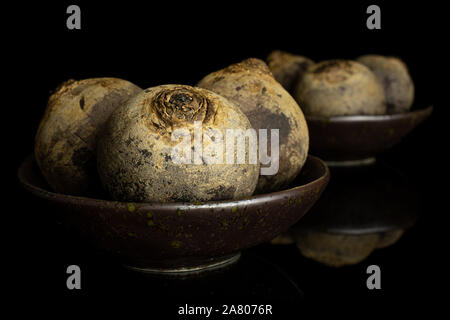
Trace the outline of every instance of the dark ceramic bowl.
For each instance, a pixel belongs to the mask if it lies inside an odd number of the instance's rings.
[[[308,116],[307,120],[310,136],[310,152],[315,155],[327,161],[352,161],[365,160],[369,162],[379,153],[388,149],[396,144],[431,114],[433,108],[431,106],[425,109],[413,111],[401,114],[369,116],[343,116],[327,118]]]
[[[207,202],[202,204],[182,203],[126,203],[59,194],[50,191],[43,179],[33,157],[29,156],[20,167],[17,175],[23,187],[55,209],[64,224],[75,229],[96,247],[118,258],[120,262],[136,270],[160,273],[173,273],[194,272],[223,266],[237,260],[240,250],[268,241],[297,222],[311,207],[321,195],[329,180],[329,171],[325,163],[317,157],[309,156],[304,167],[290,189],[261,195],[256,195],[244,200]]]

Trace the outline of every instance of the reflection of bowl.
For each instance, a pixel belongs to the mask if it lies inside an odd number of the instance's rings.
[[[401,114],[364,116],[343,116],[327,118],[308,116],[307,120],[310,136],[310,142],[311,153],[329,161],[348,161],[365,159],[370,158],[398,143],[398,142],[431,114],[433,108],[431,106],[425,109],[413,111]]]
[[[277,192],[253,196],[247,199],[235,201],[220,201],[197,204],[187,203],[125,203],[59,194],[49,191],[31,155],[22,164],[18,172],[19,179],[23,187],[52,207],[59,213],[64,223],[78,231],[99,248],[119,258],[121,262],[137,270],[162,273],[176,273],[203,270],[221,266],[236,260],[241,249],[247,248],[269,240],[295,223],[304,215],[320,196],[329,180],[329,172],[325,163],[318,158],[309,156],[301,172],[294,182],[292,188]]]
[[[331,172],[333,177],[318,203],[311,210],[301,223],[293,226],[285,233],[271,242],[275,244],[283,244],[296,243],[303,255],[312,259],[331,266],[339,266],[353,264],[360,262],[369,256],[374,249],[390,246],[400,238],[405,230],[413,226],[419,216],[420,206],[419,192],[405,176],[382,161],[377,161],[375,165],[355,167],[332,167]]]
[[[321,201],[316,204],[298,227],[312,231],[318,231],[330,233],[358,235],[377,233],[409,228],[413,225],[419,216],[420,206],[420,194],[418,190],[404,174],[391,167],[382,160],[370,166],[354,167],[332,167],[331,172],[333,177],[324,193],[322,194]]]

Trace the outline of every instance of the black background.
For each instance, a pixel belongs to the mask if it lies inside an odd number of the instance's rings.
[[[441,44],[447,40],[439,26],[441,9],[428,2],[420,4],[374,2],[381,6],[382,30],[366,29],[366,7],[373,2],[348,3],[300,2],[253,2],[167,3],[123,1],[119,3],[78,1],[53,3],[22,3],[3,9],[3,69],[13,72],[4,75],[9,85],[2,95],[4,101],[2,131],[5,164],[4,175],[8,177],[4,195],[4,214],[13,220],[12,224],[4,223],[6,250],[12,253],[5,263],[11,268],[6,277],[12,284],[11,295],[14,301],[47,311],[56,310],[62,305],[71,310],[82,311],[93,304],[100,310],[113,310],[120,305],[146,310],[150,318],[158,309],[173,315],[177,304],[166,295],[171,290],[178,293],[179,302],[195,300],[199,304],[205,301],[218,304],[227,301],[221,293],[236,290],[236,302],[265,303],[263,297],[278,295],[292,305],[297,305],[297,298],[287,292],[296,286],[302,290],[309,305],[317,303],[326,306],[338,301],[336,311],[356,314],[355,307],[363,305],[369,310],[384,311],[388,305],[402,313],[423,307],[431,311],[439,304],[438,297],[446,297],[437,289],[444,289],[448,263],[444,260],[448,250],[444,231],[447,208],[439,206],[439,200],[446,192],[446,157],[444,151],[448,146],[446,124],[447,112],[436,96],[446,88],[437,81],[444,74],[445,62]],[[173,83],[194,84],[206,74],[248,57],[264,58],[275,48],[307,56],[316,61],[333,58],[354,58],[362,54],[373,53],[399,56],[407,63],[416,86],[415,109],[434,104],[434,114],[400,144],[382,156],[391,163],[400,168],[414,180],[422,196],[422,214],[418,223],[394,246],[376,251],[365,261],[358,265],[339,269],[328,268],[301,257],[294,247],[275,248],[265,245],[249,251],[244,258],[253,270],[252,264],[263,258],[268,268],[284,280],[270,280],[270,271],[241,273],[244,289],[225,276],[216,283],[205,281],[179,283],[151,281],[147,282],[136,276],[127,274],[91,252],[57,227],[42,207],[37,206],[31,197],[21,190],[15,178],[16,170],[21,160],[33,150],[34,135],[52,89],[69,78],[110,77],[124,78],[144,88],[160,84]],[[65,288],[65,268],[70,264],[79,264],[83,271],[83,289],[76,293]],[[365,287],[366,269],[369,264],[378,264],[382,270],[382,290],[370,291]],[[67,30],[66,25],[66,7],[77,3],[81,8],[81,30]],[[326,307],[315,310],[319,313]]]

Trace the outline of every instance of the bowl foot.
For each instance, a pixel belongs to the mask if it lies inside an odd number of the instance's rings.
[[[325,161],[328,166],[333,167],[347,167],[362,166],[371,165],[375,163],[377,158],[373,157],[369,157],[369,158],[354,160],[333,161]]]
[[[200,273],[219,269],[224,268],[233,264],[237,262],[241,256],[240,252],[221,258],[212,258],[210,262],[205,262],[203,261],[199,264],[194,264],[187,266],[178,267],[170,268],[148,267],[140,267],[128,265],[124,265],[124,267],[130,270],[145,273],[151,274],[168,275],[181,276],[191,274],[196,274]]]

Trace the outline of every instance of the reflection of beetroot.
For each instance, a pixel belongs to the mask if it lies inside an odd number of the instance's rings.
[[[274,77],[285,89],[292,94],[298,82],[301,78],[303,74],[310,66],[314,64],[312,60],[306,57],[298,55],[294,55],[283,51],[275,50],[267,57],[267,61],[269,68],[274,76]]]
[[[320,200],[301,221],[279,236],[272,240],[272,244],[291,244],[296,243],[303,255],[312,259],[331,266],[340,266],[358,263],[370,254],[374,250],[392,245],[403,235],[404,231],[413,226],[419,215],[421,206],[420,201],[420,192],[416,186],[400,172],[378,160],[374,165],[355,167],[333,167],[331,171],[332,178],[327,188],[323,193]]]
[[[394,244],[403,234],[404,230],[394,230],[382,233],[378,233],[358,235],[354,235],[334,234],[314,231],[302,232],[298,234],[296,240],[297,246],[305,257],[312,259],[329,266],[338,267],[359,263],[369,256],[376,248],[382,248]]]
[[[257,187],[257,192],[261,193],[280,189],[286,186],[297,176],[306,160],[309,144],[309,138],[307,126],[302,110],[288,92],[276,81],[265,63],[258,59],[248,59],[208,75],[199,82],[199,86],[213,91],[223,96],[240,108],[246,115],[255,129],[266,129],[270,138],[270,129],[279,129],[279,171],[274,175],[260,175]]]
[[[377,55],[365,55],[357,58],[357,61],[365,65],[374,73],[381,83],[385,92],[387,104],[387,110],[389,114],[407,112],[410,108],[414,99],[414,85],[405,63],[396,57],[388,57]]]
[[[180,201],[190,202],[229,199],[239,199],[251,196],[255,189],[259,173],[259,164],[255,153],[254,164],[247,160],[243,163],[227,164],[225,143],[218,141],[216,137],[203,135],[203,141],[198,147],[204,150],[197,150],[195,139],[196,125],[201,134],[213,130],[220,132],[224,141],[227,137],[226,129],[239,129],[245,131],[251,128],[250,122],[240,109],[222,97],[209,90],[182,85],[162,85],[147,89],[132,99],[123,107],[116,110],[110,117],[100,138],[97,156],[99,174],[104,187],[114,199],[125,201],[175,202]],[[174,139],[176,129],[184,130],[189,138],[188,154],[189,161],[177,161],[172,156],[181,139]],[[221,156],[216,163],[212,162],[214,152]],[[245,159],[249,159],[250,148],[245,147]],[[202,154],[196,164],[195,154]]]
[[[50,98],[43,118],[40,123],[35,142],[35,157],[40,168],[49,185],[57,192],[74,195],[92,195],[96,190],[98,179],[95,160],[96,138],[98,133],[113,110],[124,103],[131,97],[141,91],[139,87],[127,81],[114,78],[94,78],[77,81],[70,80],[62,84]]]
[[[310,231],[302,230],[295,232],[286,232],[271,240],[271,243],[275,245],[283,245],[296,244],[303,256],[332,267],[338,267],[356,264],[367,258],[375,249],[388,247],[396,243],[404,233],[404,229],[400,229],[383,232],[355,235],[347,234],[337,234],[318,231]]]
[[[316,64],[310,67],[304,74],[301,80],[298,84],[294,95],[301,106],[306,115],[328,117],[350,115],[377,115],[386,113],[386,104],[384,91],[380,83],[374,74],[366,67],[360,63],[348,60],[328,60]]]

